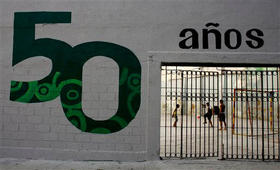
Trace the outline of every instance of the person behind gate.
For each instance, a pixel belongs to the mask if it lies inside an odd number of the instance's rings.
[[[220,130],[224,129],[223,128],[223,124],[221,123],[224,123],[225,127],[225,131],[227,127],[227,125],[225,121],[225,106],[222,99],[221,101],[220,99],[220,111],[218,115],[219,120],[220,124]]]
[[[204,115],[204,124],[206,124],[207,123],[206,118],[207,118],[209,122],[211,127],[213,127],[212,121],[211,120],[213,112],[212,113],[212,108],[209,103],[208,101],[206,104],[206,109],[207,111]]]
[[[174,110],[172,114],[172,118],[175,118],[175,120],[173,124],[173,127],[177,127],[178,117],[177,113],[178,109],[180,106],[179,104],[176,104],[176,108]]]

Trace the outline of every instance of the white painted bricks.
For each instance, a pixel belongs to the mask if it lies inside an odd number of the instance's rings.
[[[2,107],[1,116],[1,144],[0,149],[9,153],[2,152],[1,157],[10,155],[14,157],[35,158],[66,159],[113,159],[113,158],[105,155],[113,153],[123,155],[125,151],[132,155],[134,151],[141,152],[145,151],[145,140],[140,139],[144,135],[143,126],[139,121],[143,121],[140,115],[138,121],[134,120],[127,128],[120,132],[108,135],[99,135],[82,132],[76,128],[65,118],[59,99],[44,103],[19,103],[10,101],[9,104]],[[103,120],[110,118],[117,111],[118,103],[118,72],[118,68],[113,61],[100,57],[95,60],[89,61],[84,69],[83,94],[83,109],[86,114],[94,119]],[[69,150],[76,151],[80,157],[65,155]],[[94,153],[98,152],[100,157],[89,155],[85,151]],[[8,98],[8,90],[4,90],[6,94],[1,95]],[[20,148],[24,148],[21,152],[29,152],[25,154],[23,153],[18,154]],[[50,153],[57,154],[50,158]],[[141,155],[138,159],[145,159]],[[22,77],[26,74],[20,73]],[[142,146],[137,148],[135,151],[136,146]],[[114,68],[109,66],[113,64]],[[123,156],[122,159],[128,159]],[[106,73],[104,78],[103,72]],[[119,156],[114,159],[119,159]],[[6,98],[1,100],[8,100]],[[25,76],[31,76],[29,74]],[[34,152],[36,149],[36,155]]]
[[[161,62],[175,62],[196,63],[217,61],[227,63],[257,63],[280,64],[279,55],[279,16],[279,6],[278,0],[265,1],[259,0],[252,1],[229,0],[221,2],[211,0],[198,2],[194,0],[181,1],[177,0],[161,2],[162,1],[122,1],[118,0],[94,1],[63,0],[49,1],[39,0],[35,1],[31,0],[20,1],[15,0],[0,1],[0,134],[0,157],[39,158],[47,159],[94,160],[144,160],[158,159],[159,142],[160,98],[160,68]],[[27,81],[38,80],[46,76],[52,68],[49,60],[43,57],[33,58],[20,65],[12,67],[13,43],[13,17],[15,11],[72,11],[72,24],[36,24],[36,38],[51,38],[64,41],[73,46],[90,41],[103,41],[115,43],[126,47],[135,53],[141,63],[142,68],[141,97],[141,106],[134,120],[124,129],[113,134],[101,135],[82,132],[71,124],[66,118],[62,109],[59,97],[52,101],[41,103],[21,103],[9,101],[10,85],[10,80],[23,80]],[[83,70],[83,109],[87,116],[97,120],[104,120],[110,118],[118,109],[118,83],[119,73],[117,64],[113,61],[102,57],[96,57],[86,63]],[[249,51],[244,47],[234,51],[222,49],[216,53],[215,49],[192,51],[179,49],[178,44],[180,40],[179,33],[183,28],[194,28],[202,30],[207,22],[220,22],[220,31],[229,28],[236,28],[242,31],[255,27],[263,29],[265,36],[265,43],[263,48],[256,51]],[[259,55],[252,54],[244,55],[238,52],[255,52]],[[153,53],[148,51],[158,51]]]

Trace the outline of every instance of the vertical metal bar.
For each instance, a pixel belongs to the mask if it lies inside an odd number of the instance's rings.
[[[273,82],[274,76],[274,71],[271,71],[271,92],[272,90],[271,96],[272,100],[271,103],[272,101],[271,105],[272,109],[271,107],[272,111],[272,131],[273,143],[272,141],[273,149],[273,159],[275,159],[275,144],[274,129],[274,80]]]
[[[266,87],[267,85],[266,90],[266,98],[267,98],[266,102],[267,108],[266,106],[267,110],[267,158],[270,159],[270,151],[269,146],[270,148],[269,141],[269,128],[270,130],[269,121],[269,83],[268,76],[269,78],[267,67],[266,70]]]
[[[243,87],[242,89],[243,85],[243,71],[241,71],[241,92],[240,90],[241,94],[241,132],[242,130],[241,135],[241,157],[243,160],[244,151],[243,136],[244,136],[243,127],[243,114],[244,116],[243,107]]]
[[[262,159],[264,162],[264,105],[263,100],[264,96],[263,94],[264,90],[263,77],[263,73],[261,70],[261,104],[262,120]]]
[[[278,130],[278,160],[280,160],[280,129],[279,125],[280,123],[279,121],[280,117],[279,112],[280,114],[280,99],[279,101],[280,97],[280,93],[279,95],[280,91],[280,85],[279,83],[280,77],[279,75],[280,69],[278,66],[277,73],[277,79],[276,77],[277,81],[277,85],[276,83],[277,87],[277,114],[278,122],[277,120]]]
[[[207,88],[208,92],[207,90],[208,96],[208,101],[210,106],[213,106],[213,104],[211,104],[210,99],[211,101],[210,97],[210,93],[211,95],[210,90],[211,87],[210,84],[211,86],[210,81],[210,72],[207,72],[208,84],[208,90]],[[211,146],[210,148],[211,144],[211,140],[210,136],[211,136],[210,128],[208,128],[208,156],[210,156],[211,148],[210,150]],[[212,121],[213,125],[214,126],[214,115],[213,118],[213,123]],[[214,128],[213,126],[213,130]],[[212,108],[213,110],[213,107]]]
[[[238,110],[239,103],[238,105],[239,100],[239,96],[237,92],[236,99],[236,113],[235,115],[236,119],[235,117],[236,123],[236,128],[235,126],[236,130],[236,154],[238,159],[239,157],[239,151],[238,147],[239,148],[238,142],[239,138],[238,140],[239,127],[238,124],[239,126],[238,121],[238,113],[239,115]],[[237,70],[236,72],[236,88],[238,91],[238,76],[239,72]]]
[[[219,90],[219,74],[217,71],[216,74],[217,78],[216,76],[217,81],[216,79],[217,83],[216,82],[217,86],[216,89],[217,87],[217,92],[216,93],[217,95],[216,100],[219,106],[219,93],[220,95]],[[219,130],[217,127],[217,156],[219,156]],[[222,142],[221,145],[223,144]],[[222,131],[223,132],[223,128]],[[223,137],[223,133],[222,134]]]
[[[201,78],[202,74],[200,70],[199,75],[199,89],[200,87],[199,92],[199,110],[200,114],[199,125],[199,157],[201,157],[201,151],[202,153],[201,149],[202,151],[201,146],[201,118],[202,120],[201,114],[202,116],[201,112],[202,114],[201,106],[202,96],[201,98],[202,94],[201,96],[202,92],[201,91],[202,87],[201,80],[202,80]]]
[[[233,119],[234,121],[233,115],[234,117],[233,113],[233,109],[236,109],[234,108],[232,108],[231,116],[232,122],[231,120],[232,125],[230,126],[232,126],[231,141],[231,157],[232,159],[234,155],[233,146]],[[230,90],[231,96],[231,106],[233,107],[233,99],[234,93],[233,95],[234,91],[233,86],[234,88],[233,83],[233,71],[230,71],[231,77],[231,92]]]
[[[253,110],[254,110],[253,107],[253,71],[250,72],[251,76],[251,80],[250,84],[251,82],[250,87],[251,85],[250,89],[252,90],[251,94],[250,98],[251,96],[251,111],[252,109],[251,114],[251,118],[252,122],[251,127],[252,125],[251,129],[252,127],[251,132],[251,148],[252,152],[251,155],[251,159],[255,158],[254,157],[254,147],[253,143],[254,139],[253,136],[254,138],[254,128],[253,113],[254,113]]]
[[[165,98],[164,96],[165,102],[164,101],[165,106],[164,121],[164,157],[166,157],[166,152],[167,152],[166,148],[167,136],[167,66],[165,66]]]
[[[177,66],[175,68],[175,75],[176,73],[175,78],[175,102],[176,100],[175,104],[175,108],[177,108],[178,100],[178,88],[177,83],[178,79],[177,74],[178,73]],[[175,140],[174,144],[175,148],[175,157],[177,157],[177,125],[176,123],[175,129]],[[178,111],[177,109],[176,119],[179,119],[178,118]],[[176,121],[178,120],[174,120]],[[177,123],[179,122],[175,122]]]
[[[195,126],[194,124],[195,128],[194,126],[195,132],[195,157],[197,157],[197,73],[195,70],[195,116],[196,114],[195,119]]]
[[[221,140],[220,138],[221,143],[220,146],[218,145],[221,150],[222,151],[220,151],[222,155],[221,156],[222,159],[224,159],[224,131],[222,128],[221,132],[221,136],[220,134]],[[222,98],[220,99],[223,100],[223,95],[224,97],[223,93],[223,89],[222,88],[221,93],[219,92],[218,93],[217,99],[219,103],[219,101],[220,93]],[[221,82],[221,86],[223,87],[223,82],[224,84],[223,79],[223,77],[221,77],[221,81],[220,81],[217,82],[219,83]],[[217,85],[217,90],[219,91],[219,85]],[[219,80],[219,76],[220,76],[218,72],[218,78]],[[226,105],[226,103],[224,100],[224,105]],[[225,111],[226,113],[226,109],[225,107]]]
[[[189,97],[189,92],[188,79],[188,75],[189,73],[190,72],[186,71],[186,157],[188,157],[188,125],[189,127],[188,122],[188,113]]]
[[[183,106],[184,108],[183,99],[183,81],[184,73],[182,70],[181,75],[181,128],[180,126],[181,130],[181,136],[180,151],[180,157],[183,158]]]
[[[214,85],[215,81],[214,80],[214,72],[212,72],[212,96],[213,106],[215,103],[215,98]],[[215,132],[213,127],[213,137],[212,135],[213,141],[212,145],[213,149],[213,156],[215,156],[215,149],[214,151],[215,147],[215,141],[214,140],[215,136]],[[217,124],[217,128],[218,130],[218,126]],[[214,125],[214,120],[213,123]]]
[[[206,74],[207,73],[203,72],[203,104],[207,103],[205,102],[206,100]],[[203,155],[205,158],[206,154],[206,136],[205,132],[206,130],[206,126],[204,126],[204,155]],[[205,114],[205,110],[204,108],[204,112]]]
[[[257,70],[255,73],[256,77],[256,141],[257,139],[256,144],[256,151],[257,155],[256,159],[259,159],[259,133],[258,135],[259,131],[259,114],[258,116],[259,112],[258,113],[259,109],[259,101],[258,90],[259,92],[258,87],[258,73]]]
[[[225,93],[226,97],[225,95],[226,101],[227,114],[226,119],[227,124],[226,133],[226,158],[229,158],[229,151],[228,149],[229,145],[228,136],[229,120],[229,115],[230,111],[228,101],[229,103],[228,88],[229,87],[228,80],[228,71],[224,71],[225,77]]]
[[[172,108],[173,110],[172,101],[173,90],[172,87],[172,79],[173,75],[172,77],[173,72],[174,71],[170,70],[170,115],[169,113],[170,121],[170,129],[169,127],[170,131],[170,147],[169,145],[170,149],[170,157],[172,157],[172,115],[171,117],[172,113]]]
[[[190,126],[190,157],[191,157],[193,156],[192,151],[193,150],[192,147],[192,137],[193,139],[192,133],[192,129],[193,125],[192,121],[193,113],[193,103],[192,105],[193,101],[193,92],[192,94],[193,90],[193,71],[189,72],[191,73],[191,95],[190,93],[191,97],[190,95],[191,99],[191,116],[190,121],[191,119]]]
[[[247,160],[249,157],[249,153],[247,152],[249,152],[248,147],[249,143],[248,145],[248,139],[249,135],[248,131],[249,133],[248,128],[249,128],[248,119],[249,119],[248,116],[249,112],[248,114],[249,103],[248,96],[248,91],[247,93],[248,87],[247,88],[248,84],[248,73],[249,72],[245,71],[246,75],[245,77],[246,79],[245,83],[246,81],[246,94],[245,92],[246,96],[246,134],[247,132],[246,139],[246,156]]]
[[[218,72],[218,79],[217,77],[218,81],[217,90],[218,91],[217,100],[219,103],[220,95],[221,94],[221,100],[224,100],[224,105],[226,105],[226,103],[224,99],[222,98],[224,97],[223,93],[224,93],[223,89],[221,89],[221,93],[220,92],[219,84],[221,83],[221,87],[223,87],[224,86],[223,75],[220,75]],[[217,146],[219,146],[218,149],[220,148],[221,149],[220,153],[221,151],[221,158],[224,159],[224,152],[225,154],[224,149],[224,131],[222,128],[221,133],[221,140],[220,138],[221,144]],[[221,76],[221,81],[219,81],[219,77]],[[226,107],[225,110],[224,112],[226,112]]]

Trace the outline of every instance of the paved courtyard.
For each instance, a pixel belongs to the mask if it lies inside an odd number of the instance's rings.
[[[189,116],[183,115],[183,121],[181,115],[178,116],[177,128],[171,126],[175,120],[169,115],[161,117],[161,136],[160,141],[161,145],[160,152],[162,157],[205,157],[221,155],[223,153],[228,158],[247,158],[262,159],[262,145],[264,148],[264,159],[279,159],[279,141],[278,120],[275,120],[275,127],[273,130],[266,125],[271,122],[264,121],[264,130],[263,133],[261,127],[262,121],[260,120],[254,120],[251,126],[248,119],[236,119],[234,131],[232,127],[232,121],[227,120],[228,127],[227,129],[219,130],[217,124],[217,115],[212,120],[215,127],[210,127],[209,124],[203,124],[204,118],[198,118],[195,116]],[[262,139],[262,133],[264,134]]]

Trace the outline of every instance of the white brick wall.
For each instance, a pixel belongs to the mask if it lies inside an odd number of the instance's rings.
[[[132,128],[138,129],[141,128],[140,123],[136,120],[130,124],[131,127],[115,134],[107,135],[98,135],[89,133],[85,133],[76,128],[67,120],[61,107],[59,98],[49,102],[29,104],[5,101],[10,104],[2,105],[1,114],[1,146],[3,151],[7,150],[10,153],[1,152],[2,156],[10,156],[32,158],[48,158],[48,155],[55,151],[59,154],[50,158],[51,159],[106,159],[106,154],[129,152],[133,153],[134,145],[142,145],[142,150],[136,150],[144,152],[145,140],[141,143],[139,135],[143,135],[144,131],[134,134]],[[112,61],[103,57],[99,57],[90,61],[84,66],[83,85],[83,111],[89,116],[94,119],[101,120],[105,120],[111,117],[117,111],[118,103],[118,66]],[[81,157],[75,155],[69,156],[65,154],[69,149],[80,153]],[[6,89],[1,94],[1,100],[6,100],[9,95]],[[93,157],[92,155],[84,156],[86,152],[99,152],[101,153]],[[22,152],[29,152],[25,154],[18,154],[19,148],[23,148]],[[31,75],[30,74],[20,73],[19,77],[23,75],[27,77]],[[26,68],[30,70],[31,65]],[[21,77],[24,81],[29,78],[25,79]],[[25,71],[25,68],[20,69]],[[117,157],[113,159],[119,159]]]
[[[189,0],[184,1],[176,0],[162,2],[157,0],[145,1],[112,0],[100,1],[74,1],[61,0],[51,1],[39,0],[35,1],[31,0],[20,1],[16,0],[0,1],[0,149],[0,157],[8,157],[56,159],[93,160],[137,160],[158,159],[159,142],[160,98],[160,62],[210,62],[217,61],[227,63],[240,63],[238,62],[280,64],[279,55],[279,16],[279,6],[278,0],[265,1],[261,0],[250,1],[236,0],[228,0],[224,1],[214,0],[201,1]],[[92,41],[103,41],[115,43],[131,49],[141,61],[142,70],[141,95],[141,106],[135,119],[124,129],[116,133],[105,135],[85,133],[74,127],[65,117],[61,106],[59,97],[52,101],[41,103],[21,103],[9,101],[10,85],[10,80],[23,80],[28,81],[41,79],[48,74],[51,68],[50,61],[44,57],[32,58],[14,67],[11,66],[13,46],[13,16],[15,11],[72,11],[72,24],[56,24],[36,25],[36,38],[51,38],[64,41],[73,46],[82,43]],[[90,117],[97,120],[104,120],[109,118],[116,112],[118,105],[118,65],[113,61],[103,57],[97,57],[90,60],[85,64],[83,76],[83,110]],[[264,39],[265,43],[264,47],[255,51],[244,47],[234,51],[223,49],[219,51],[212,49],[208,50],[186,51],[178,48],[179,32],[186,27],[190,27],[202,30],[208,22],[220,22],[220,31],[229,28],[235,28],[244,31],[256,27],[262,29],[265,33]],[[253,52],[258,54],[247,55],[239,54],[239,52]],[[251,15],[251,11],[256,11],[255,15]]]

